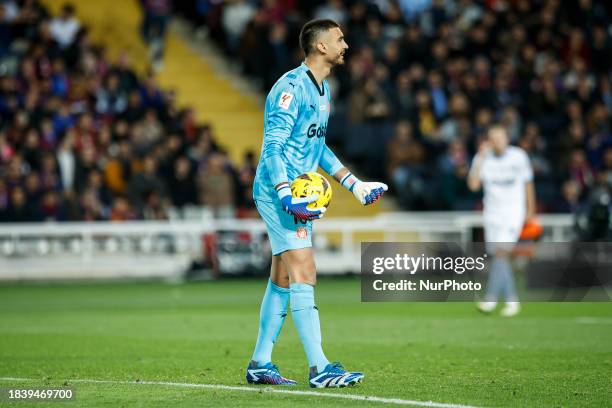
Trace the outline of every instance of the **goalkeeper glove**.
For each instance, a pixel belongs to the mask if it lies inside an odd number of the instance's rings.
[[[353,194],[362,205],[369,205],[374,203],[380,199],[380,198],[388,188],[386,184],[378,182],[364,182],[356,178],[353,174],[349,172],[342,179],[340,183],[343,186],[353,193]]]
[[[293,197],[288,183],[282,183],[277,189],[278,196],[281,202],[282,207],[284,211],[302,220],[312,220],[321,218],[326,210],[327,209],[323,207],[312,210],[306,207],[307,205],[317,200],[319,196],[313,195],[303,198],[295,198]]]

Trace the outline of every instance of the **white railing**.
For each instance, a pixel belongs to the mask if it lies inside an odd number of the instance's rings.
[[[249,232],[256,252],[261,252],[265,226],[261,220],[241,219],[203,219],[195,221],[138,221],[117,223],[109,222],[83,222],[0,224],[0,279],[20,279],[66,277],[76,278],[97,277],[143,277],[152,276],[173,278],[180,277],[192,260],[203,257],[202,236],[219,232]],[[314,222],[314,242],[319,273],[359,272],[360,267],[360,241],[449,241],[470,242],[474,228],[482,226],[482,214],[474,212],[439,212],[417,213],[400,212],[383,214],[370,218],[330,218]],[[544,240],[558,242],[568,241],[572,235],[573,216],[564,215],[543,215],[539,217],[545,229]]]

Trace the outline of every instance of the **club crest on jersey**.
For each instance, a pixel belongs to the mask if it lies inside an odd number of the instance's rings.
[[[294,97],[294,95],[288,92],[283,92],[280,97],[278,106],[283,109],[288,109]]]
[[[296,234],[297,238],[302,239],[306,239],[308,235],[308,232],[306,228],[304,227],[300,227],[296,230]]]

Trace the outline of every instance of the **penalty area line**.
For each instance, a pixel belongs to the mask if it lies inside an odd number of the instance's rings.
[[[429,401],[421,401],[396,398],[390,398],[333,392],[307,391],[283,389],[278,388],[255,386],[235,386],[220,384],[186,383],[182,383],[161,381],[148,381],[144,380],[136,381],[103,380],[89,379],[64,379],[69,383],[100,384],[131,385],[144,385],[208,389],[261,393],[282,394],[338,399],[343,399],[357,401],[374,402],[386,404],[438,408],[480,408],[475,406]],[[0,381],[41,381],[41,379],[5,377],[0,377]]]

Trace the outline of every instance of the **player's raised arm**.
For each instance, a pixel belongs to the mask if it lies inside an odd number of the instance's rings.
[[[482,167],[485,157],[489,152],[491,148],[489,142],[484,140],[479,147],[478,153],[474,157],[471,168],[468,174],[467,181],[467,186],[471,191],[476,192],[480,190],[482,185],[481,186]]]
[[[481,180],[482,158],[477,155],[474,158],[472,166],[468,174],[467,183],[469,189],[473,192],[480,191],[481,187]]]

